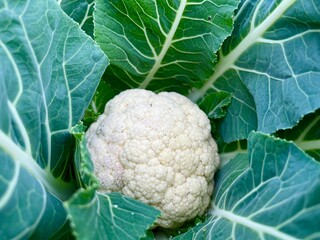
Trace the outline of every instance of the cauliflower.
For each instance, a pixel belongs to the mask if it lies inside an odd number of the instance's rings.
[[[86,134],[88,148],[95,166],[95,172],[101,183],[101,191],[106,192],[116,191],[155,207],[161,210],[161,215],[157,221],[157,225],[166,228],[174,228],[180,226],[186,221],[204,213],[208,206],[213,189],[213,177],[219,163],[219,157],[217,151],[217,146],[210,133],[210,123],[207,117],[197,106],[184,96],[171,92],[162,92],[158,94],[145,90],[136,89],[124,91],[107,103],[104,113],[91,125]]]

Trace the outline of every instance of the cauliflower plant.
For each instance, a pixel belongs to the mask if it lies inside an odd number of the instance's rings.
[[[101,191],[106,192],[117,191],[160,209],[162,213],[156,224],[165,228],[174,228],[180,226],[186,221],[204,213],[208,206],[213,189],[213,177],[219,163],[219,157],[217,151],[217,146],[210,133],[210,123],[207,117],[197,106],[184,96],[171,92],[162,92],[158,94],[145,90],[136,89],[123,92],[107,103],[103,114],[98,118],[97,122],[93,123],[86,133],[88,148],[95,166],[95,173],[101,181]]]

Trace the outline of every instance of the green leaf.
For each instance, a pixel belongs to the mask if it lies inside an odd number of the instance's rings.
[[[52,236],[48,239],[53,240],[59,239],[64,240],[75,240],[75,238],[72,234],[71,230],[70,229],[70,223],[68,220],[65,225],[57,232]],[[41,237],[43,238],[38,238],[40,239],[44,239],[47,237]],[[36,238],[30,238],[33,239],[38,239]]]
[[[227,106],[230,104],[232,96],[233,95],[227,92],[219,91],[221,92],[217,92],[211,93],[204,97],[198,104],[201,110],[205,112],[210,119],[216,119],[224,117],[226,113],[225,108]]]
[[[93,22],[93,21],[94,0],[60,0],[58,2],[63,11],[79,24],[79,25],[86,33],[87,34],[93,38],[93,27],[94,29]]]
[[[60,200],[53,195],[46,191],[42,183],[23,166],[17,159],[17,157],[21,156],[19,152],[15,157],[10,153],[6,153],[6,149],[1,146],[0,151],[1,166],[0,173],[0,219],[1,223],[0,230],[0,235],[2,239],[27,238],[32,235],[41,237],[46,236],[46,237],[50,236],[55,232],[59,230],[62,225],[66,222],[66,214],[64,209]],[[0,135],[0,139],[3,140],[1,133]],[[0,142],[1,145],[6,143]],[[22,158],[21,160],[28,161]]]
[[[155,238],[154,234],[152,230],[148,230],[147,232],[146,230],[146,233],[145,237],[139,239],[142,240],[155,240]]]
[[[71,133],[72,133],[75,139],[76,143],[74,157],[76,179],[81,187],[84,188],[91,188],[89,187],[96,189],[99,187],[99,181],[96,177],[93,172],[94,171],[94,167],[92,161],[91,161],[89,152],[86,146],[85,131],[84,133],[85,128],[83,124],[81,123],[75,126],[71,129]]]
[[[284,130],[277,132],[277,136],[292,141],[299,147],[311,156],[320,161],[320,109],[314,113],[306,115],[299,123],[298,125],[293,128],[288,130]]]
[[[104,112],[104,110],[106,103],[119,93],[119,92],[113,89],[109,84],[102,80],[101,80],[99,85],[88,108],[85,113],[83,120],[84,125],[88,126],[92,123],[96,121],[99,116]]]
[[[40,0],[28,1],[12,0],[0,2],[0,108],[2,113],[0,117],[0,157],[1,161],[0,176],[0,235],[2,239],[8,239],[49,238],[66,226],[66,214],[62,201],[71,196],[77,186],[71,174],[73,170],[70,160],[73,148],[73,140],[70,132],[71,126],[77,123],[82,117],[90,101],[107,64],[107,59],[101,50],[96,46],[92,40],[79,29],[77,24],[63,13],[55,0],[44,1]]]
[[[317,0],[304,1],[300,0],[273,0],[269,1],[243,0],[235,16],[235,28],[231,36],[224,44],[219,54],[219,62],[215,67],[215,71],[201,88],[192,92],[189,96],[194,101],[201,98],[211,89],[228,91],[233,93],[233,98],[226,117],[223,122],[221,132],[225,141],[229,142],[240,139],[246,138],[251,131],[256,129],[266,133],[272,133],[280,129],[292,128],[305,114],[313,112],[320,107],[320,80],[319,50],[320,34],[320,19],[319,4]]]
[[[259,133],[250,133],[249,138],[248,154],[239,155],[223,167],[216,176],[216,182],[213,205],[210,211],[210,216],[206,222],[197,226],[185,234],[177,237],[176,239],[227,239],[231,238],[248,239],[318,239],[320,235],[320,223],[316,219],[320,219],[320,164],[308,156],[292,143]]]
[[[247,153],[247,140],[239,140],[234,142],[228,143],[223,142],[221,138],[220,138],[216,140],[216,141],[218,145],[219,154],[220,158],[220,169],[230,161],[236,157],[237,155]]]
[[[121,90],[128,88],[146,88],[154,91],[171,90],[186,94],[187,90],[201,82],[212,74],[214,65],[217,58],[214,53],[219,49],[222,43],[231,32],[233,23],[232,19],[233,13],[238,4],[238,0],[221,1],[223,0],[193,1],[182,0],[178,1],[170,1],[160,0],[156,1],[134,0],[109,1],[97,0],[94,13],[95,31],[95,39],[110,59],[111,64],[107,71],[108,80],[112,85]]]
[[[140,202],[124,196],[118,193],[114,193],[106,194],[96,193],[94,189],[87,190],[79,190],[66,204],[74,231],[74,235],[79,239],[131,239],[135,240],[146,236],[147,229],[150,228],[160,213],[159,211],[152,207],[144,204]]]

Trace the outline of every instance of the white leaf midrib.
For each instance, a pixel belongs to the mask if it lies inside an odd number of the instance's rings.
[[[43,101],[44,107],[44,115],[45,119],[44,120],[45,130],[47,135],[46,139],[48,147],[48,152],[46,157],[47,161],[47,168],[51,170],[51,133],[49,121],[49,117],[47,100],[45,95],[45,91],[44,82],[42,78],[42,76],[40,66],[37,60],[37,58],[27,32],[24,21],[23,22],[23,17],[25,14],[30,3],[30,0],[26,3],[24,11],[22,13],[19,17],[19,19],[21,26],[27,45],[29,48],[31,55],[31,57],[35,64],[37,75],[38,75],[39,85],[41,92],[41,97]]]
[[[297,238],[295,238],[287,234],[282,232],[275,228],[255,222],[245,217],[237,215],[231,212],[215,207],[211,212],[212,215],[217,217],[224,218],[234,223],[244,226],[253,230],[257,232],[261,235],[267,234],[275,237],[281,239],[293,240],[297,240]]]
[[[25,152],[13,142],[14,141],[1,130],[0,131],[0,149],[2,149],[8,155],[18,163],[19,167],[20,165],[36,178],[41,181],[44,182],[46,181],[46,175],[44,171],[36,162],[32,157]]]
[[[166,39],[159,55],[155,58],[155,62],[153,66],[144,80],[139,86],[139,88],[143,89],[147,88],[147,87],[153,79],[154,76],[160,67],[163,59],[171,45],[175,34],[181,21],[184,10],[187,4],[187,0],[181,0],[177,13],[170,30],[168,34],[166,35]]]
[[[206,82],[201,89],[195,90],[189,94],[188,98],[195,102],[201,98],[213,85],[217,79],[223,75],[226,71],[232,68],[234,64],[243,53],[248,49],[273,25],[293,4],[297,0],[283,0],[269,16],[262,22],[261,22],[259,26],[252,30],[248,34],[240,43],[237,47],[232,50],[229,54],[225,56],[221,56],[221,60],[219,62],[215,67],[215,72]]]
[[[27,170],[30,175],[31,175],[45,186],[45,188],[56,196],[63,200],[70,196],[73,189],[72,183],[65,183],[60,180],[55,178],[50,172],[46,171],[39,166],[36,162],[31,155],[28,154],[23,150],[6,134],[0,129],[0,151],[4,152],[9,156],[10,156],[17,166],[20,166]]]
[[[8,182],[8,184],[5,192],[3,193],[2,194],[0,200],[0,209],[2,209],[10,200],[10,199],[14,192],[15,191],[19,176],[20,170],[20,164],[15,164],[15,166],[11,169],[14,169],[13,175],[11,179],[8,180],[1,176],[0,177],[1,182]]]
[[[85,15],[82,20],[81,23],[79,23],[80,28],[82,28],[87,20],[90,18],[92,18],[92,16],[89,16],[89,12],[91,8],[95,1],[93,1],[93,2],[89,4],[87,3],[88,4],[86,10]]]

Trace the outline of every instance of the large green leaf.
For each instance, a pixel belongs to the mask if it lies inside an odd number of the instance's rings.
[[[80,27],[89,35],[93,38],[93,32],[94,28],[93,23],[93,13],[95,1],[93,0],[60,0],[59,3],[64,12],[70,16],[74,21],[78,22]],[[104,107],[107,102],[113,97],[119,93],[119,91],[117,91],[104,81],[101,81],[87,110],[83,119],[84,125],[89,126],[93,122],[97,120],[98,116],[104,111]]]
[[[72,136],[69,132],[71,127],[81,119],[92,97],[101,76],[107,64],[107,59],[103,53],[88,36],[83,33],[73,21],[62,12],[55,0],[44,1],[40,0],[29,1],[13,0],[8,1],[0,0],[0,105],[1,109],[0,124],[0,157],[1,161],[0,176],[0,233],[1,239],[21,238],[26,239],[32,237],[41,239],[48,238],[66,224],[66,214],[61,201],[69,197],[76,187],[71,175]]]
[[[79,239],[113,239],[117,240],[128,239],[136,240],[146,236],[146,230],[151,227],[160,212],[154,208],[132,199],[124,196],[118,193],[114,193],[106,194],[96,193],[94,189],[87,190],[81,190],[74,195],[73,198],[66,203],[73,229],[74,235]]]
[[[251,130],[257,129],[266,133],[272,133],[279,129],[291,128],[306,114],[314,111],[320,107],[320,64],[320,21],[319,0],[306,1],[300,0],[272,0],[268,1],[256,0],[243,0],[235,16],[235,28],[231,36],[224,44],[222,49],[219,53],[219,61],[215,68],[215,72],[206,82],[202,88],[192,92],[189,97],[194,100],[201,98],[207,91],[220,90],[228,91],[233,93],[233,98],[226,117],[222,125],[222,134],[226,142],[239,139],[246,138]]]
[[[224,166],[217,174],[213,205],[209,211],[211,216],[202,224],[198,225],[185,234],[177,237],[177,239],[230,239],[234,238],[245,239],[320,239],[320,222],[316,220],[320,218],[320,164],[308,156],[292,143],[259,133],[253,133],[249,135],[248,154],[239,155]]]
[[[238,0],[223,1],[223,0],[192,1],[182,0],[159,0],[155,1],[135,0],[112,0],[108,1],[97,0],[94,14],[95,30],[95,39],[110,59],[111,64],[107,71],[107,80],[119,89],[134,88],[147,88],[154,91],[169,90],[174,90],[181,93],[186,93],[188,89],[209,77],[212,73],[216,57],[215,53],[220,47],[225,38],[230,35],[232,28],[232,20],[233,12],[238,4]]]

